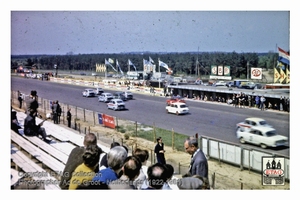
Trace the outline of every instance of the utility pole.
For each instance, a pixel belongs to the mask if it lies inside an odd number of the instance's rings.
[[[249,80],[249,61],[247,61],[247,80]]]

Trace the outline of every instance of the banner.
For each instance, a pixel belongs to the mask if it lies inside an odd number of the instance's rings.
[[[251,79],[260,79],[261,81],[262,77],[262,68],[251,68],[250,73],[251,71]]]
[[[284,82],[284,81],[286,77],[286,76],[283,70],[281,68],[280,71],[280,81],[279,79],[280,83]]]
[[[224,66],[224,76],[230,76],[230,66]]]
[[[279,80],[280,76],[280,75],[276,68],[274,68],[274,83],[275,83]]]
[[[223,75],[223,66],[218,66],[218,75],[221,76]]]
[[[211,67],[211,75],[217,75],[217,66],[213,65]]]
[[[108,115],[102,114],[102,118],[103,124],[105,127],[109,127],[115,129],[115,124],[114,117]]]
[[[287,68],[286,71],[286,83],[290,83],[290,72]]]

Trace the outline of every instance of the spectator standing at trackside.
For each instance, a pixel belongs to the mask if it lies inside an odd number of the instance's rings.
[[[28,114],[30,113],[30,110],[33,110],[37,112],[38,114],[38,108],[39,106],[38,101],[37,97],[38,99],[37,92],[34,90],[32,90],[30,94],[28,100],[27,98],[26,105],[27,107],[25,113]]]
[[[52,106],[53,120],[54,124],[58,124],[58,117],[57,110],[58,106],[57,101],[53,101]]]
[[[166,164],[165,156],[164,143],[163,144],[162,139],[163,138],[159,137],[155,140],[157,140],[157,143],[154,149],[154,153],[156,154],[157,162],[163,164],[163,165]]]
[[[56,109],[57,115],[57,123],[60,124],[60,119],[62,111],[62,109],[60,105],[58,100],[56,101],[57,107],[57,111]]]
[[[279,110],[282,111],[284,110],[283,106],[284,108],[284,98],[281,96],[279,100]]]
[[[260,108],[260,97],[257,95],[255,98],[255,104],[256,108]]]
[[[71,121],[72,119],[71,108],[68,108],[67,115],[67,117],[68,127],[71,128]]]
[[[261,96],[260,101],[260,107],[263,112],[265,109],[265,102],[266,100],[264,96]]]
[[[90,145],[96,145],[97,143],[97,138],[95,134],[93,133],[87,133],[84,138],[83,144],[84,145],[80,147],[80,146],[73,148],[71,152],[65,165],[65,167],[61,175],[61,177],[59,185],[62,190],[65,190],[69,188],[70,180],[72,176],[72,174],[76,168],[78,166],[84,162],[82,156],[85,151],[86,147]],[[95,172],[97,172],[99,171],[99,167],[96,167]]]
[[[191,136],[192,137],[189,137],[185,140],[184,145],[185,150],[188,154],[192,155],[190,165],[189,171],[182,177],[189,177],[194,175],[198,175],[207,179],[208,179],[208,164],[207,159],[203,152],[199,147],[198,149],[198,142],[197,138],[195,138]]]
[[[18,97],[19,105],[20,110],[22,107],[23,97],[24,96],[20,93]]]

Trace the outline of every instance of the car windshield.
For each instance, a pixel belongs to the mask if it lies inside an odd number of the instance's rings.
[[[115,101],[118,103],[122,103],[122,101]]]
[[[183,104],[179,106],[181,107],[179,108],[186,108],[187,106]]]
[[[269,137],[276,136],[277,135],[275,131],[268,131],[267,133],[266,131],[266,136]]]

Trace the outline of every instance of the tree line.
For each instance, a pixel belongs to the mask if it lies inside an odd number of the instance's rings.
[[[59,70],[82,71],[87,71],[96,72],[96,64],[103,64],[110,58],[116,61],[116,58],[123,72],[128,72],[128,58],[133,63],[138,71],[143,71],[143,59],[149,61],[150,56],[154,62],[158,70],[158,60],[160,60],[168,65],[173,70],[173,74],[198,75],[199,73],[202,75],[210,75],[212,65],[223,66],[230,66],[231,76],[238,78],[245,78],[247,73],[247,67],[256,67],[266,69],[273,69],[276,65],[278,57],[278,53],[271,52],[265,53],[239,53],[233,52],[229,53],[223,52],[196,52],[174,53],[157,53],[145,52],[141,53],[130,53],[108,54],[81,54],[75,55],[71,53],[64,55],[11,55],[11,69],[16,69],[21,65],[30,69],[33,68],[53,71],[55,65]],[[113,71],[113,68],[108,67],[108,71]],[[133,71],[134,70],[131,66],[129,70]]]

